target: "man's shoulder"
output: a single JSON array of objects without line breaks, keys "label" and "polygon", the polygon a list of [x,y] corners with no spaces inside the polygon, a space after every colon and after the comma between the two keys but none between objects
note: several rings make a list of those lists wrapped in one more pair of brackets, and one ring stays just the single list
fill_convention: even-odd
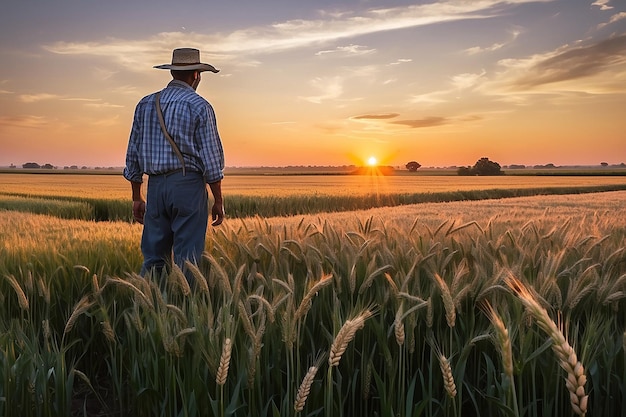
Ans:
[{"label": "man's shoulder", "polygon": [[156,93],[156,91],[145,96],[138,102],[138,106],[143,105],[153,100],[153,98]]}]

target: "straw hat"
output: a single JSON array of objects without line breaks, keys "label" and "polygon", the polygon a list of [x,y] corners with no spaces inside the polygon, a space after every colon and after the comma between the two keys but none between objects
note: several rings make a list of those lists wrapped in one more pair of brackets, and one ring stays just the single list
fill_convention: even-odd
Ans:
[{"label": "straw hat", "polygon": [[220,72],[219,70],[209,64],[203,63],[200,62],[200,52],[198,49],[190,48],[178,48],[173,50],[172,57],[172,63],[155,66],[153,67],[158,69],[181,70],[187,70],[210,71],[214,73]]}]

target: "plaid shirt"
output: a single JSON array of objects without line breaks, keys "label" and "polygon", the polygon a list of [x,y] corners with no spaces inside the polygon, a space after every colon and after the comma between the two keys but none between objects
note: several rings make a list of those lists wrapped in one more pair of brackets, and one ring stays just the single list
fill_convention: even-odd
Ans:
[{"label": "plaid shirt", "polygon": [[[186,83],[173,79],[162,92],[160,102],[167,130],[180,149],[188,172],[195,171],[202,173],[207,183],[212,183],[223,179],[224,159],[223,149],[217,128],[215,115],[212,106]],[[157,114],[155,102],[155,92],[143,98],[136,107],[126,155],[126,165],[123,176],[131,182],[142,182],[142,174],[155,175],[183,168],[170,144],[161,129]]]}]

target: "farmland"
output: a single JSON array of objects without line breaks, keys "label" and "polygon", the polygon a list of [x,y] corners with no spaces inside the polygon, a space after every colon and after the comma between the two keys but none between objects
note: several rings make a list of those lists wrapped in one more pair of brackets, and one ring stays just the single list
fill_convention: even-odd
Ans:
[{"label": "farmland", "polygon": [[[195,272],[200,286],[192,292],[176,269],[165,279],[139,277],[141,226],[124,221],[96,222],[11,210],[0,216],[0,416],[113,415],[204,415],[443,416],[472,415],[626,415],[626,253],[626,190],[599,193],[531,196],[515,198],[412,204],[331,213],[331,208],[318,213],[275,217],[241,216],[209,230],[205,259]],[[624,186],[623,177],[528,177],[484,178],[431,177],[351,178],[346,184],[343,177],[234,177],[225,179],[225,195],[257,196],[261,203],[269,191],[283,197],[283,203],[301,192],[357,199],[379,189],[391,195],[419,190],[429,193],[513,189]],[[128,185],[114,176],[71,178],[42,185],[51,176],[37,176],[37,181],[2,181],[0,198],[25,199],[12,193],[43,197],[78,197],[81,192],[94,199],[125,199]]]}]

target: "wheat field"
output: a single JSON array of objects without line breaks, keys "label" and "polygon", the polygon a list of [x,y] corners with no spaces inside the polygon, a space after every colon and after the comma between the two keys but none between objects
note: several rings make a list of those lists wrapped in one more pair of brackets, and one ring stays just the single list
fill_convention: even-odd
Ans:
[{"label": "wheat field", "polygon": [[280,416],[449,416],[472,415],[533,416],[561,415],[626,416],[626,195],[624,191],[600,193],[409,205],[338,213],[229,219],[220,227],[209,228],[205,258],[197,268],[190,266],[199,285],[191,290],[177,267],[164,277],[139,277],[141,226],[124,222],[92,222],[6,210],[0,217],[0,416]]}]

